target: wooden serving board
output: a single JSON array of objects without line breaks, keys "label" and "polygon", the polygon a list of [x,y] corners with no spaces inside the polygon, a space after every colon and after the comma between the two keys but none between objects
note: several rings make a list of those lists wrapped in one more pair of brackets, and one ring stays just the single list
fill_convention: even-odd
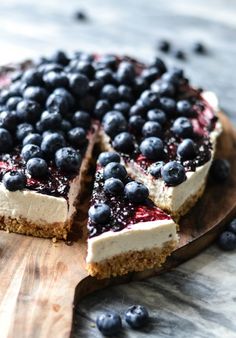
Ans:
[{"label": "wooden serving board", "polygon": [[77,303],[82,297],[95,290],[114,284],[145,278],[162,272],[175,266],[199,253],[215,239],[225,224],[236,212],[236,134],[227,117],[221,114],[220,118],[224,127],[224,132],[221,136],[218,145],[217,156],[229,159],[231,163],[231,177],[225,184],[219,184],[209,181],[205,194],[187,216],[182,218],[180,224],[180,242],[179,246],[168,260],[162,269],[155,269],[138,273],[133,273],[123,277],[104,280],[99,280],[89,277],[85,269],[86,243],[82,239],[69,246],[63,242],[54,243],[50,240],[0,232],[0,338],[13,338],[17,337],[24,338],[48,338],[53,337],[62,338],[70,336],[73,316],[73,304]]}]

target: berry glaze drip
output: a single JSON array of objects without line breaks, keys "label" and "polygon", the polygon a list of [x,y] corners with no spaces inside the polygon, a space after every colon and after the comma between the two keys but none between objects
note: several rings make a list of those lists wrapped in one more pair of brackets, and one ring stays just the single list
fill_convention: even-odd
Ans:
[{"label": "berry glaze drip", "polygon": [[[156,207],[149,198],[143,205],[136,205],[127,200],[124,196],[112,196],[105,193],[103,187],[104,187],[104,183],[102,170],[97,170],[95,180],[93,193],[91,201],[91,206],[98,203],[105,203],[110,207],[111,211],[111,218],[109,224],[95,224],[89,218],[88,226],[89,238],[97,236],[108,231],[113,231],[115,232],[120,231],[125,228],[130,228],[132,224],[136,224],[140,222],[147,222],[159,220],[166,220],[171,219],[169,215],[165,214],[163,211]],[[127,182],[130,180],[128,177]]]}]

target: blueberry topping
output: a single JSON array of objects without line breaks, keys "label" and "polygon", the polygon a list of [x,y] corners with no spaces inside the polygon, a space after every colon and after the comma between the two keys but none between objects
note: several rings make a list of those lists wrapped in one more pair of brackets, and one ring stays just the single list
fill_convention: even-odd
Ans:
[{"label": "blueberry topping", "polygon": [[149,314],[146,308],[146,307],[139,305],[134,305],[130,307],[129,307],[127,311],[125,313],[125,319],[126,321],[132,328],[137,329],[142,327],[147,324],[147,323],[149,319]]},{"label": "blueberry topping", "polygon": [[111,212],[110,208],[107,204],[103,203],[97,203],[99,204],[95,204],[89,208],[89,216],[92,221],[93,222],[99,224],[105,224],[109,222],[111,214]]},{"label": "blueberry topping", "polygon": [[123,182],[119,179],[115,178],[110,178],[106,180],[104,184],[104,191],[109,194],[114,195],[118,195],[122,194],[124,190],[124,186]]},{"label": "blueberry topping", "polygon": [[29,159],[26,165],[27,170],[30,175],[34,178],[43,178],[47,176],[48,174],[48,167],[47,163],[44,159],[35,157],[36,158],[33,158]]},{"label": "blueberry topping", "polygon": [[69,81],[66,74],[63,72],[54,71],[50,71],[43,75],[43,80],[45,84],[48,89],[52,89],[60,87],[68,87],[69,83]]},{"label": "blueberry topping", "polygon": [[69,59],[66,54],[66,53],[60,50],[58,51],[57,51],[52,55],[51,60],[57,64],[59,64],[63,66],[64,66],[68,65],[69,61]]},{"label": "blueberry topping", "polygon": [[109,336],[118,334],[121,330],[122,328],[122,322],[120,317],[117,313],[111,312],[107,312],[97,317],[96,322],[97,327],[102,334]]},{"label": "blueberry topping", "polygon": [[149,137],[153,136],[160,137],[162,136],[162,128],[160,124],[158,122],[154,121],[149,121],[145,123],[142,129],[142,133],[144,137]]},{"label": "blueberry topping", "polygon": [[127,172],[124,166],[119,163],[115,162],[109,162],[105,167],[103,171],[103,176],[105,181],[106,180],[110,178],[117,178],[121,180],[122,181],[124,181],[127,176]]},{"label": "blueberry topping", "polygon": [[173,127],[172,125],[172,130],[174,133],[176,135],[183,138],[191,138],[193,135],[193,127],[191,122],[188,118],[182,117],[178,117],[174,122]]},{"label": "blueberry topping", "polygon": [[127,124],[126,120],[123,115],[119,112],[115,111],[111,111],[111,112],[106,113],[103,119],[103,124],[105,132],[112,138],[118,134],[126,130],[127,130]]},{"label": "blueberry topping", "polygon": [[139,204],[145,202],[149,195],[149,191],[147,187],[141,183],[140,182],[132,181],[128,183],[127,183],[124,190],[125,195],[128,199],[130,201],[133,203],[135,203]]},{"label": "blueberry topping", "polygon": [[113,109],[121,112],[122,114],[127,115],[128,115],[130,108],[130,104],[128,102],[123,101],[116,103],[113,107]]},{"label": "blueberry topping", "polygon": [[143,155],[149,159],[155,161],[159,160],[163,158],[163,152],[164,148],[163,143],[160,138],[154,137],[149,137],[142,141],[140,145],[140,150]]},{"label": "blueberry topping", "polygon": [[131,87],[125,85],[121,85],[118,87],[118,91],[120,99],[121,100],[123,100],[129,102],[133,101],[133,96]]},{"label": "blueberry topping", "polygon": [[53,93],[47,98],[46,105],[47,110],[51,112],[55,112],[59,113],[63,115],[67,115],[69,110],[69,106],[70,104],[68,98],[67,99],[66,95],[60,95]]},{"label": "blueberry topping", "polygon": [[230,174],[230,164],[227,160],[223,159],[217,159],[213,160],[210,170],[210,174],[213,179],[217,182],[223,182],[227,180]]},{"label": "blueberry topping", "polygon": [[118,99],[119,98],[119,94],[117,89],[114,85],[110,84],[107,84],[102,88],[101,93],[100,95],[102,99],[106,99],[111,103],[115,103]]},{"label": "blueberry topping", "polygon": [[22,148],[21,153],[21,155],[23,159],[27,162],[30,159],[36,157],[42,157],[42,152],[39,146],[34,144],[27,144]]},{"label": "blueberry topping", "polygon": [[161,176],[161,171],[162,167],[166,164],[162,161],[160,161],[153,163],[149,168],[149,172],[152,176],[156,178],[160,178]]},{"label": "blueberry topping", "polygon": [[94,110],[94,116],[100,120],[101,120],[106,113],[110,110],[111,110],[111,106],[109,102],[107,101],[109,100],[98,100],[96,104]]},{"label": "blueberry topping", "polygon": [[79,148],[83,146],[87,143],[86,132],[83,128],[79,127],[75,127],[69,131],[67,135],[68,137],[68,139],[71,145],[77,148]]},{"label": "blueberry topping", "polygon": [[65,104],[68,108],[69,109],[73,109],[75,105],[75,100],[73,96],[69,91],[64,88],[56,88],[53,92],[54,95],[57,96],[61,96],[63,100],[63,102],[67,102],[67,104]]},{"label": "blueberry topping", "polygon": [[26,178],[26,177],[22,172],[18,171],[13,171],[13,170],[10,172],[8,172],[4,174],[3,179],[3,183],[6,189],[10,191],[13,191],[22,190],[25,188],[27,179]]},{"label": "blueberry topping", "polygon": [[192,106],[189,101],[185,100],[181,100],[177,102],[177,110],[179,114],[186,116],[191,116],[192,114]]},{"label": "blueberry topping", "polygon": [[164,181],[167,185],[171,186],[175,186],[183,182],[186,178],[185,171],[183,165],[175,161],[171,161],[164,165],[161,169],[161,174]]},{"label": "blueberry topping", "polygon": [[184,139],[178,146],[177,150],[177,154],[181,157],[181,159],[185,160],[189,160],[193,159],[196,155],[196,145],[192,139]]},{"label": "blueberry topping", "polygon": [[11,131],[15,130],[16,127],[18,122],[18,118],[16,112],[14,111],[2,111],[0,114],[0,126],[3,128],[5,128]]},{"label": "blueberry topping", "polygon": [[13,141],[11,135],[8,130],[4,129],[5,128],[0,128],[0,152],[7,152],[12,150],[13,145]]},{"label": "blueberry topping", "polygon": [[24,90],[23,97],[26,99],[38,102],[40,104],[44,104],[48,96],[48,94],[46,90],[42,87],[36,86],[29,86]]},{"label": "blueberry topping", "polygon": [[236,234],[230,231],[224,231],[220,236],[218,240],[218,244],[221,249],[227,251],[231,251],[236,249]]},{"label": "blueberry topping", "polygon": [[73,172],[77,172],[80,167],[81,161],[81,156],[79,153],[79,152],[72,148],[68,147],[63,147],[56,151],[55,157],[55,161],[57,168],[64,172],[68,172],[69,173]]},{"label": "blueberry topping", "polygon": [[22,101],[22,97],[18,96],[13,96],[15,97],[11,97],[7,100],[6,105],[7,107],[10,111],[15,110],[16,110],[16,108],[19,102]]},{"label": "blueberry topping", "polygon": [[156,57],[154,62],[154,66],[158,68],[162,74],[166,72],[167,70],[166,66],[163,60],[158,57]]},{"label": "blueberry topping", "polygon": [[61,125],[62,117],[60,113],[56,112],[52,112],[44,111],[41,116],[40,123],[42,131],[43,130],[47,130],[52,129],[50,130],[55,130],[59,129]]},{"label": "blueberry topping", "polygon": [[159,109],[151,109],[153,110],[149,110],[147,114],[147,117],[149,121],[153,121],[157,122],[162,125],[167,121],[167,119],[166,115],[164,111]]},{"label": "blueberry topping", "polygon": [[230,222],[230,223],[227,228],[227,230],[233,232],[235,235],[236,233],[236,218],[234,219]]},{"label": "blueberry topping", "polygon": [[23,121],[32,123],[38,120],[41,114],[41,109],[40,105],[36,102],[31,100],[25,99],[21,101],[17,104],[17,106],[16,113],[19,119]]},{"label": "blueberry topping", "polygon": [[141,133],[143,127],[145,122],[145,119],[141,118],[143,117],[139,115],[134,115],[130,117],[129,122],[129,126],[130,130],[133,134],[137,134],[137,135]]},{"label": "blueberry topping", "polygon": [[134,149],[134,140],[132,134],[131,134],[128,132],[123,132],[117,135],[116,135],[112,143],[112,145],[114,148],[116,150],[122,153],[128,154],[132,152]]},{"label": "blueberry topping", "polygon": [[34,69],[29,69],[25,71],[24,72],[22,76],[22,82],[26,83],[28,87],[29,86],[38,86],[42,85],[42,78],[41,73]]},{"label": "blueberry topping", "polygon": [[122,62],[121,62],[118,68],[116,76],[118,81],[123,84],[128,85],[132,85],[133,82],[135,77],[135,70],[133,64],[129,63],[131,62],[124,61]]},{"label": "blueberry topping", "polygon": [[176,89],[175,87],[172,83],[165,81],[163,82],[159,80],[153,82],[151,88],[157,93],[161,96],[173,98],[176,93]]},{"label": "blueberry topping", "polygon": [[88,129],[90,126],[91,122],[91,118],[89,114],[89,113],[82,111],[78,111],[74,114],[73,119],[73,121],[75,125],[76,126],[81,127],[85,129]]},{"label": "blueberry topping", "polygon": [[99,164],[104,167],[109,163],[111,162],[115,162],[120,163],[120,157],[118,153],[114,152],[103,152],[99,154],[98,160]]},{"label": "blueberry topping", "polygon": [[34,144],[40,146],[42,141],[42,136],[40,134],[36,133],[32,133],[30,134],[29,134],[24,138],[22,143],[23,145],[24,146],[28,144]]},{"label": "blueberry topping", "polygon": [[17,139],[20,141],[24,139],[27,135],[34,132],[34,128],[31,124],[27,123],[22,123],[17,126],[16,135]]},{"label": "blueberry topping", "polygon": [[161,107],[164,111],[165,112],[171,114],[175,112],[176,108],[176,104],[175,100],[172,99],[167,97],[161,97],[160,99],[160,103]]},{"label": "blueberry topping", "polygon": [[41,145],[41,150],[49,157],[53,156],[57,150],[65,146],[65,141],[63,136],[58,133],[54,132],[56,133],[50,133],[44,137],[42,142]]}]

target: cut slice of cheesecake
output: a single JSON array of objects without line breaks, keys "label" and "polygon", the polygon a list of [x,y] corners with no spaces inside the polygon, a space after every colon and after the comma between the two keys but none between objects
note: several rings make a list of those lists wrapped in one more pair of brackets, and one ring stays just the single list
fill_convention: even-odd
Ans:
[{"label": "cut slice of cheesecake", "polygon": [[[132,271],[141,271],[161,266],[177,245],[178,239],[177,230],[177,226],[170,216],[160,209],[156,207],[152,201],[147,197],[147,189],[146,187],[131,180],[129,176],[123,175],[122,181],[116,178],[119,176],[117,166],[121,166],[119,163],[111,162],[103,168],[98,164],[89,213],[88,230],[87,269],[91,275],[100,278],[107,278],[113,276],[122,275]],[[111,165],[113,165],[111,172],[107,174]]]}]

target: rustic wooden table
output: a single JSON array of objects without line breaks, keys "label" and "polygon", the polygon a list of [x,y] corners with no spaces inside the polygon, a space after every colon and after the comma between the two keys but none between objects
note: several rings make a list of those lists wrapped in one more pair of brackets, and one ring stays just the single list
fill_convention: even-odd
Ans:
[{"label": "rustic wooden table", "polygon": [[[236,4],[234,0],[225,1],[221,0],[181,0],[177,1],[129,0],[110,1],[106,0],[69,1],[43,0],[36,2],[28,0],[0,0],[0,39],[1,43],[0,64],[51,53],[56,49],[93,51],[125,53],[148,60],[157,55],[156,44],[159,39],[168,38],[176,48],[181,48],[186,51],[187,61],[177,61],[171,57],[166,58],[168,63],[183,66],[195,85],[215,91],[220,98],[221,105],[235,124],[236,86]],[[96,315],[106,310],[116,310],[122,314],[129,305],[140,303],[149,307],[152,319],[150,325],[141,332],[126,330],[119,337],[187,337],[207,338],[212,337],[236,337],[235,313],[236,309],[236,272],[235,253],[222,253],[215,245],[196,257],[174,270],[163,275],[140,282],[136,282],[100,291],[85,298],[76,309],[76,313],[72,337],[101,337],[94,325]],[[192,53],[191,46],[196,41],[203,41],[209,50],[208,56],[197,56]],[[81,8],[88,14],[88,21],[79,22],[74,19],[74,13]]]}]

